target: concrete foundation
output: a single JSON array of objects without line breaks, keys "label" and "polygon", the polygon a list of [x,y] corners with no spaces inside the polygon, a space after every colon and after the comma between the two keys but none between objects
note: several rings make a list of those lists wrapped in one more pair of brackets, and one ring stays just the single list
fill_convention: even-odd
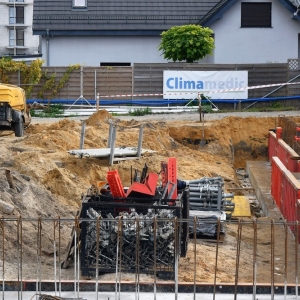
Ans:
[{"label": "concrete foundation", "polygon": [[283,219],[281,213],[277,207],[271,195],[271,163],[264,161],[248,161],[247,163],[246,170],[250,180],[251,184],[255,190],[255,193],[265,215],[266,216],[271,218],[275,220]]}]

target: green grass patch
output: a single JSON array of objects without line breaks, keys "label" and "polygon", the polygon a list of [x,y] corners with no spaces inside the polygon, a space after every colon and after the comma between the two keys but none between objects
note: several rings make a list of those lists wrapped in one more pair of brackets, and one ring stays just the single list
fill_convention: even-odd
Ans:
[{"label": "green grass patch", "polygon": [[42,111],[36,111],[35,109],[31,109],[31,111],[30,112],[32,117],[52,118],[56,118],[63,117],[63,111],[64,113],[63,106],[60,104],[54,104],[43,108]]},{"label": "green grass patch", "polygon": [[148,115],[152,114],[152,110],[148,107],[144,108],[140,108],[132,110],[130,108],[129,113],[129,115],[132,116],[141,116]]}]

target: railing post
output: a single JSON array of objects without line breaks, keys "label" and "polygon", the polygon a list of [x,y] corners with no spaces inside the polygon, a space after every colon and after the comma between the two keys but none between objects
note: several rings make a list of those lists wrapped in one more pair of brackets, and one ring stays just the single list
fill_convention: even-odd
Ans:
[{"label": "railing post", "polygon": [[276,127],[276,138],[278,139],[282,139],[282,131],[283,131],[281,127]]}]

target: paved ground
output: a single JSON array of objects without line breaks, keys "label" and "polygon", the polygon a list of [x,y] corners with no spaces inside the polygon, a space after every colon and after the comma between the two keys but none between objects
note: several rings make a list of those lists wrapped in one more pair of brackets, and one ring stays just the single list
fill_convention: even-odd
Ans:
[{"label": "paved ground", "polygon": [[[13,300],[17,299],[28,300],[35,300],[39,299],[46,300],[58,300],[62,299],[63,300],[67,299],[98,300],[138,300],[138,299],[147,300],[210,300],[214,299],[219,300],[231,300],[235,299],[234,294],[215,294],[215,299],[213,294],[199,294],[199,293],[194,296],[194,294],[188,294],[180,293],[177,295],[173,293],[157,293],[156,296],[152,293],[141,293],[137,294],[133,293],[121,293],[119,298],[119,294],[111,293],[98,293],[98,294],[91,292],[83,292],[78,295],[70,292],[62,294],[60,297],[42,297],[41,298],[33,292],[23,292],[22,296],[21,298],[20,294],[18,299],[18,292],[5,292],[5,299]],[[283,299],[288,300],[297,300],[297,297],[294,295],[275,295],[273,299],[271,295],[264,295],[258,294],[254,298],[252,294],[237,294],[236,299],[241,300],[267,300],[272,299],[279,300]],[[43,296],[51,294],[48,293],[46,294],[42,294]],[[53,293],[50,295],[54,295]]]},{"label": "paved ground", "polygon": [[[197,121],[200,119],[199,114],[195,112],[190,112],[188,113],[182,113],[160,114],[156,114],[141,116],[114,116],[117,118],[124,120],[129,120],[133,119],[143,121],[174,121],[178,120]],[[300,112],[299,111],[271,112],[244,112],[234,111],[232,112],[223,113],[217,112],[219,113],[213,113],[205,114],[204,120],[211,121],[221,119],[225,117],[233,116],[245,118],[248,117],[278,117],[279,115],[290,116],[299,116]],[[57,122],[60,119],[56,118],[41,118],[34,117],[32,120],[32,124]],[[79,116],[77,117],[70,117],[67,119],[78,120],[84,120],[90,117],[88,116]]]}]

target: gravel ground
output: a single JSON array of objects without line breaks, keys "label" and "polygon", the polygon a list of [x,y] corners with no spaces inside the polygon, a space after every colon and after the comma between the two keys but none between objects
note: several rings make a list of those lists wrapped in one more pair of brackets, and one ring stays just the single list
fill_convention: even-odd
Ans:
[{"label": "gravel ground", "polygon": [[[130,120],[134,119],[138,121],[162,121],[167,122],[179,120],[182,121],[199,121],[200,117],[199,118],[199,113],[193,112],[183,113],[156,114],[141,116],[117,116],[116,118],[123,120]],[[204,120],[208,121],[212,121],[221,119],[232,116],[244,118],[249,117],[255,117],[259,118],[270,117],[278,117],[279,115],[288,116],[299,116],[300,112],[298,111],[287,111],[279,112],[281,111],[271,112],[244,112],[234,111],[236,112],[217,113],[213,113],[205,114]],[[43,118],[34,117],[32,120],[32,124],[45,123],[49,123],[56,122],[60,120],[60,118]],[[84,120],[90,117],[88,116],[80,116],[78,117],[70,117],[67,119],[74,120]]]}]

